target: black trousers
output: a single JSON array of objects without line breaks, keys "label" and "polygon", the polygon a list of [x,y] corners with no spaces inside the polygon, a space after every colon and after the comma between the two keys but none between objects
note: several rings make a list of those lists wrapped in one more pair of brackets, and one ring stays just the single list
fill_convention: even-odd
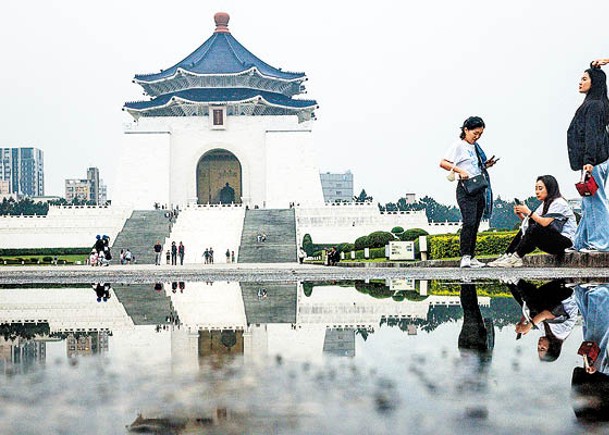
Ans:
[{"label": "black trousers", "polygon": [[538,248],[545,252],[555,255],[563,254],[565,249],[572,246],[572,241],[568,238],[553,230],[548,227],[544,227],[534,222],[530,222],[529,226],[524,236],[520,230],[514,238],[508,247],[506,252],[511,254],[515,252],[521,258],[525,255],[533,251]]},{"label": "black trousers", "polygon": [[463,225],[461,230],[460,239],[460,256],[468,255],[474,257],[477,235],[485,204],[485,190],[475,195],[469,195],[462,186],[459,182],[456,192],[456,199],[461,212]]}]

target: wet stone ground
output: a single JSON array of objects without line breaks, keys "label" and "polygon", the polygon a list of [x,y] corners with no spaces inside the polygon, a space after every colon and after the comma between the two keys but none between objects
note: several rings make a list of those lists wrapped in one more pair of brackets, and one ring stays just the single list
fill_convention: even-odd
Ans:
[{"label": "wet stone ground", "polygon": [[[515,325],[521,320],[522,308],[512,294],[516,290],[542,292],[545,280],[421,280],[401,277],[392,279],[278,282],[195,281],[96,285],[36,283],[0,286],[0,421],[3,433],[380,433],[569,433],[608,432],[606,423],[585,423],[575,415],[583,399],[576,394],[571,380],[575,368],[583,366],[577,351],[586,331],[600,323],[578,313],[556,361],[541,361],[536,344],[545,331],[536,329],[516,340]],[[557,283],[564,296],[603,294],[603,286],[577,287],[573,281]],[[16,318],[36,315],[48,319],[38,323],[18,322]]]}]

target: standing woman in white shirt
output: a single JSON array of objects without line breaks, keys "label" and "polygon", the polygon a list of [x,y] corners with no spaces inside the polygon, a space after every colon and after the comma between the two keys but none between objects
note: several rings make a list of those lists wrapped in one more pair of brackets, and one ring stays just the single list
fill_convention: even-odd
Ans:
[{"label": "standing woman in white shirt", "polygon": [[[461,212],[463,225],[460,236],[460,252],[461,258],[460,267],[482,267],[486,265],[474,258],[477,235],[481,219],[485,213],[488,218],[492,209],[492,193],[490,189],[490,181],[486,169],[493,166],[497,161],[494,156],[488,159],[477,142],[485,130],[485,123],[480,117],[472,116],[465,120],[461,128],[460,140],[452,145],[440,163],[440,167],[448,171],[453,171],[458,177],[460,181],[457,185],[456,194],[457,202]],[[489,183],[489,187],[474,194],[469,194],[464,187],[462,181],[477,176],[483,174]]]}]

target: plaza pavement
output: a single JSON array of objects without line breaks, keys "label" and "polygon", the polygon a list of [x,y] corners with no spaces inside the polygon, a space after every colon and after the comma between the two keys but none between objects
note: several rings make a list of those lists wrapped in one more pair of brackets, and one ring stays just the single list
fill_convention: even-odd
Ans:
[{"label": "plaza pavement", "polygon": [[462,280],[521,278],[530,279],[551,279],[564,278],[585,281],[590,279],[609,282],[609,268],[601,267],[592,268],[572,267],[527,267],[511,269],[460,269],[456,267],[381,267],[376,263],[363,263],[363,267],[331,267],[318,265],[290,263],[262,264],[228,264],[218,263],[213,265],[189,264],[182,266],[156,265],[111,265],[107,267],[93,267],[84,265],[56,266],[0,266],[0,284],[45,283],[93,283],[98,282],[121,283],[142,283],[184,281],[207,281],[280,282],[344,280],[388,279],[397,278]]}]

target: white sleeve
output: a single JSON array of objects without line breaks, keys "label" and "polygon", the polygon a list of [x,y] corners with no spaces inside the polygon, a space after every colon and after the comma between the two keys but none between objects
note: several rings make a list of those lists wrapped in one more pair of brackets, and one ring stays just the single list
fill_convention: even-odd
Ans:
[{"label": "white sleeve", "polygon": [[454,164],[458,163],[460,160],[460,155],[461,155],[459,143],[455,143],[450,147],[444,156],[444,159]]}]

